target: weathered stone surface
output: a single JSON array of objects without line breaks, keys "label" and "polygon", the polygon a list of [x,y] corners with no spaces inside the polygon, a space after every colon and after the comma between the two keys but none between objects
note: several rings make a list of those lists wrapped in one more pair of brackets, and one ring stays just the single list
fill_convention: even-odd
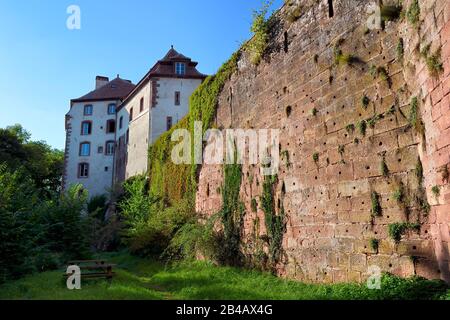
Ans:
[{"label": "weathered stone surface", "polygon": [[[275,195],[285,208],[287,216],[287,230],[284,241],[285,263],[279,266],[280,275],[310,282],[325,282],[365,281],[369,267],[375,265],[385,271],[404,276],[417,274],[449,281],[449,246],[450,188],[439,170],[450,163],[450,2],[439,0],[419,1],[433,8],[422,12],[423,25],[419,34],[404,21],[390,22],[384,30],[374,30],[364,35],[364,23],[367,19],[367,1],[343,0],[335,2],[335,17],[328,18],[327,1],[320,1],[305,8],[303,17],[292,24],[284,20],[271,44],[282,49],[273,51],[259,66],[252,66],[244,52],[239,72],[228,81],[220,95],[216,123],[219,128],[247,128],[249,124],[255,129],[276,128],[281,130],[280,145],[290,153],[291,166],[282,165],[279,174],[280,184]],[[215,191],[224,183],[221,166],[205,166],[201,170],[196,206],[198,211],[210,215],[220,211],[222,197]],[[249,212],[251,199],[261,199],[263,179],[258,167],[243,165],[244,176],[240,199],[246,204],[248,220],[244,228],[253,228],[251,221],[257,217]],[[444,70],[436,76],[431,75],[415,47],[422,48],[431,41],[432,49],[442,47],[441,56]],[[398,245],[388,237],[390,223],[413,222],[422,222],[421,232],[407,232]],[[341,51],[356,55],[363,62],[339,66],[334,65],[333,46],[342,38]],[[419,115],[425,126],[425,136],[409,125],[410,103],[413,96],[419,97]],[[383,211],[381,217],[371,218],[372,203],[371,193],[378,192]],[[368,72],[370,65],[387,69],[391,86],[384,80],[370,76]],[[420,186],[424,187],[431,210],[429,214],[419,209],[416,197],[424,193]],[[396,52],[399,35],[404,39],[405,54],[402,60],[397,59]],[[399,203],[393,195],[401,181],[405,187],[406,197]],[[415,175],[419,157],[423,165],[424,180],[421,185]],[[360,134],[357,123],[365,119],[369,124],[365,135]],[[260,208],[258,214],[261,235],[265,234],[264,215]],[[437,184],[442,192],[439,197],[434,196],[430,189]],[[371,239],[380,239],[378,251],[370,247]],[[383,176],[381,165],[383,158],[388,168],[388,177]],[[361,103],[365,94],[371,100],[366,109]],[[287,51],[283,50],[285,34],[289,43]],[[314,152],[320,154],[317,164],[313,159]],[[279,191],[284,181],[286,191],[284,195]],[[292,113],[288,116],[285,109],[292,106]],[[286,7],[277,14],[284,17]],[[403,5],[408,7],[411,1],[405,0]],[[310,112],[317,109],[316,117]],[[317,53],[318,63],[313,61]],[[248,229],[243,234],[252,234]]]}]

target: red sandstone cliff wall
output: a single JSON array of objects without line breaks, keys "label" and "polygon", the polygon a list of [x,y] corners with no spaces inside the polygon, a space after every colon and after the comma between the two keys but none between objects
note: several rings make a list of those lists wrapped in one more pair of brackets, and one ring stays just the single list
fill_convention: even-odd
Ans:
[{"label": "red sandstone cliff wall", "polygon": [[[282,161],[276,195],[287,213],[287,230],[283,240],[284,259],[277,267],[280,275],[312,282],[362,281],[367,277],[369,265],[377,265],[384,271],[404,276],[416,274],[450,281],[449,256],[450,190],[444,168],[450,164],[450,3],[445,0],[418,1],[421,5],[420,30],[415,29],[405,20],[386,23],[385,30],[366,31],[368,1],[346,0],[334,1],[334,16],[329,18],[328,1],[323,0],[311,7],[306,6],[300,19],[290,24],[284,17],[271,43],[272,52],[258,67],[252,66],[245,54],[239,63],[239,70],[226,85],[220,96],[216,122],[218,128],[281,128],[281,150],[289,152],[291,166]],[[261,238],[265,233],[263,212],[251,213],[251,199],[260,200],[263,179],[257,166],[244,165],[241,198],[246,207],[243,250],[250,258],[261,244]],[[221,208],[220,188],[223,182],[222,166],[205,166],[201,168],[197,204],[198,213],[213,214]],[[436,76],[431,76],[419,51],[430,42],[432,53],[440,47],[444,70]],[[421,232],[408,231],[399,244],[388,238],[388,226],[396,222],[421,222]],[[421,115],[425,126],[425,140],[420,132],[409,125],[410,103],[413,96],[418,96]],[[338,42],[341,51],[359,57],[360,62],[338,66],[334,65],[334,48]],[[365,135],[347,130],[349,126],[378,115],[382,116]],[[383,211],[381,217],[371,217],[371,195],[378,192]],[[391,83],[369,74],[370,65],[386,68]],[[415,173],[419,157],[423,163],[425,180],[422,188]],[[400,185],[404,186],[406,200],[399,202],[392,196]],[[396,49],[401,37],[404,42],[404,58],[399,60]],[[420,201],[428,200],[432,207],[429,213],[421,208]],[[380,240],[378,252],[370,248],[370,239]],[[380,168],[383,158],[389,170],[388,176],[383,176]],[[436,185],[440,186],[440,196],[436,197],[430,190]],[[365,95],[371,100],[366,109],[361,102]],[[284,7],[279,14],[283,18],[290,7]],[[313,159],[314,152],[320,154],[317,164]],[[293,109],[290,115],[286,112],[288,105]],[[408,7],[411,1],[404,1],[404,7]],[[314,108],[318,114],[311,115]]]}]

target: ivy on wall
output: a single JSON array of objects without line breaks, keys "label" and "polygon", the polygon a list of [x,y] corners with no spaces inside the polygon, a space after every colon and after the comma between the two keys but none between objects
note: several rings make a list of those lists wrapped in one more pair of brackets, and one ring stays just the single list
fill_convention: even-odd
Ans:
[{"label": "ivy on wall", "polygon": [[281,205],[279,216],[276,212],[275,195],[275,187],[278,182],[278,177],[276,176],[266,176],[263,185],[263,193],[261,199],[261,204],[264,214],[269,246],[270,261],[273,266],[280,261],[282,250],[282,242],[286,227],[284,209]]}]

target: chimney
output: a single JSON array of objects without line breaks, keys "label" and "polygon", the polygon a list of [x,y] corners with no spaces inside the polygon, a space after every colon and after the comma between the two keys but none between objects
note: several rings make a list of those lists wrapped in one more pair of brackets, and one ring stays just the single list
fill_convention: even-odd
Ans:
[{"label": "chimney", "polygon": [[109,78],[108,77],[98,76],[96,78],[96,86],[95,88],[96,90],[102,87],[108,83],[109,82]]}]

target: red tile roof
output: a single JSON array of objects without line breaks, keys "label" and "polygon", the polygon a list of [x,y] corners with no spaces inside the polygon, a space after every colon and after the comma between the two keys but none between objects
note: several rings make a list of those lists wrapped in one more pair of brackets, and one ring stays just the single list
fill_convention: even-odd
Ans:
[{"label": "red tile roof", "polygon": [[77,99],[72,99],[71,102],[85,102],[94,101],[117,100],[122,100],[132,92],[135,87],[136,86],[130,82],[132,81],[125,80],[118,77],[103,86]]}]

